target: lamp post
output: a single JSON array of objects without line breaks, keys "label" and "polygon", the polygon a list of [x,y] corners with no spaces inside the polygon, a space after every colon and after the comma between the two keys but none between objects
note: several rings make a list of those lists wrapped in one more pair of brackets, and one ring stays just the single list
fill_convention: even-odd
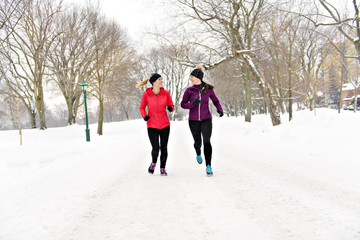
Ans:
[{"label": "lamp post", "polygon": [[86,130],[85,128],[86,134],[86,141],[90,141],[90,129],[88,127],[88,117],[87,110],[86,93],[86,89],[88,85],[83,78],[83,82],[80,85],[82,88],[84,96],[85,115],[86,123]]}]

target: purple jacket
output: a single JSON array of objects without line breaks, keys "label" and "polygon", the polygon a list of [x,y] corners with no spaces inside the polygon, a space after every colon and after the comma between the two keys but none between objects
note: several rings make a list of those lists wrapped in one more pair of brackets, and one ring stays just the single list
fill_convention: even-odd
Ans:
[{"label": "purple jacket", "polygon": [[[223,111],[219,101],[214,92],[212,89],[208,89],[208,90],[205,94],[201,95],[201,90],[203,90],[195,86],[190,86],[192,87],[187,88],[183,96],[182,102],[181,103],[181,107],[185,109],[190,109],[189,116],[189,120],[195,120],[199,121],[201,120],[210,119],[211,118],[211,114],[209,108],[209,99],[210,97],[217,110]],[[200,99],[200,103],[196,106],[193,105],[193,102],[195,98],[196,98]]]}]

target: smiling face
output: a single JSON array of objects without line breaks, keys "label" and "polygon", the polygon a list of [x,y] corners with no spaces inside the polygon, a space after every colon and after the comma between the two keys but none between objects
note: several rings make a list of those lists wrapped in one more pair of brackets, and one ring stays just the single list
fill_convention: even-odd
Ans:
[{"label": "smiling face", "polygon": [[190,77],[190,81],[191,81],[193,85],[197,85],[201,84],[201,80],[198,78],[192,75]]},{"label": "smiling face", "polygon": [[159,78],[153,83],[153,87],[156,88],[160,89],[161,88],[163,87],[163,80],[161,76],[160,78]]}]

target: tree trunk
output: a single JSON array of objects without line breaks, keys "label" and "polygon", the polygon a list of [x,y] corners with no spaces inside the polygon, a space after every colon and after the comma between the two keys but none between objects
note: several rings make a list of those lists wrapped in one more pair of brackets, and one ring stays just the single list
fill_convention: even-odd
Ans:
[{"label": "tree trunk", "polygon": [[292,107],[293,103],[292,94],[292,75],[291,68],[292,54],[291,56],[292,50],[292,45],[290,45],[290,54],[289,59],[290,57],[288,69],[289,83],[289,105],[288,109],[289,113],[289,121],[291,121],[293,117],[293,111]]},{"label": "tree trunk", "polygon": [[356,112],[357,104],[357,85],[355,85],[354,94],[354,105],[353,103],[354,107],[354,114]]},{"label": "tree trunk", "polygon": [[238,100],[234,92],[233,96],[234,106],[234,116],[237,117],[238,117],[239,109],[239,105],[238,107],[239,103],[238,105]]},{"label": "tree trunk", "polygon": [[31,126],[30,127],[34,129],[37,128],[36,121],[36,111],[33,110],[28,108],[28,112],[30,117],[30,122]]},{"label": "tree trunk", "polygon": [[278,95],[280,99],[278,99],[278,102],[280,110],[282,114],[286,114],[285,113],[284,101],[281,99],[283,96],[283,94],[281,86],[282,86],[281,82],[280,71],[280,66],[278,63],[276,66],[277,82],[279,87],[278,91],[279,93]]},{"label": "tree trunk", "polygon": [[248,76],[244,79],[244,83],[245,89],[244,88],[245,94],[245,102],[246,108],[245,121],[247,122],[251,122],[252,110],[252,103],[251,86],[251,82]]},{"label": "tree trunk", "polygon": [[37,85],[37,95],[35,99],[36,99],[36,107],[38,115],[39,121],[39,128],[40,130],[44,130],[47,128],[46,125],[45,114],[44,99],[42,83],[40,80],[39,85],[38,87]]},{"label": "tree trunk", "polygon": [[97,134],[101,136],[102,134],[103,136],[103,124],[104,112],[103,99],[101,98],[99,98],[99,110],[98,125]]},{"label": "tree trunk", "polygon": [[312,111],[314,110],[314,99],[312,96],[310,99],[309,97],[310,111]]},{"label": "tree trunk", "polygon": [[255,67],[254,59],[251,56],[247,55],[241,55],[241,57],[243,61],[246,66],[251,72],[253,76],[253,78],[263,95],[270,114],[273,126],[275,126],[281,124],[281,121],[279,113],[277,112],[276,105],[274,102],[269,89],[268,83],[265,78],[263,70],[261,68],[260,64],[257,64],[258,68]]},{"label": "tree trunk", "polygon": [[291,121],[293,116],[293,111],[292,107],[293,103],[292,96],[292,91],[291,87],[292,83],[292,78],[290,74],[289,76],[289,105],[288,109],[289,113],[289,121]]},{"label": "tree trunk", "polygon": [[75,119],[75,117],[73,113],[73,102],[71,100],[67,99],[66,98],[67,103],[68,113],[68,121],[67,119],[68,125],[72,125],[74,123]]},{"label": "tree trunk", "polygon": [[251,85],[251,81],[248,69],[244,66],[242,68],[245,74],[244,81],[244,87],[245,105],[246,110],[245,113],[245,122],[251,122],[252,110],[252,102]]},{"label": "tree trunk", "polygon": [[[343,96],[342,92],[344,80],[344,72],[345,68],[344,63],[345,65],[345,60],[343,56],[342,58],[342,62],[341,75],[340,92],[338,102],[338,113],[342,112],[341,111],[341,108],[343,104],[342,103],[342,94]],[[343,48],[344,50],[344,47]]]},{"label": "tree trunk", "polygon": [[76,122],[77,113],[79,108],[81,94],[77,94],[75,97],[75,101],[73,105],[72,104],[73,120],[72,124],[75,124]]},{"label": "tree trunk", "polygon": [[15,98],[11,92],[12,96],[12,98],[16,108],[17,116],[18,124],[20,145],[22,145],[22,128],[21,117],[19,108],[19,104],[18,101],[15,100]]},{"label": "tree trunk", "polygon": [[80,97],[81,95],[69,95],[65,97],[66,102],[68,111],[67,121],[68,125],[72,125],[76,123],[77,109],[78,111]]},{"label": "tree trunk", "polygon": [[18,124],[17,125],[19,126],[17,126],[19,130],[20,144],[21,146],[22,144],[22,125],[20,112],[19,108],[19,104],[15,97],[11,87],[10,86],[10,85],[8,81],[6,81],[7,85],[11,95],[12,100],[16,110],[17,116],[17,120]]}]

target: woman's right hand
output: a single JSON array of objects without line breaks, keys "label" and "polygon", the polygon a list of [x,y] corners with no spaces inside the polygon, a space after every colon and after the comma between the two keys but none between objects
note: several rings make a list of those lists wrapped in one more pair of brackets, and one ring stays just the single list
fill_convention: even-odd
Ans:
[{"label": "woman's right hand", "polygon": [[200,99],[196,98],[195,98],[193,102],[193,105],[196,106],[201,102]]},{"label": "woman's right hand", "polygon": [[147,114],[144,118],[144,121],[148,121],[150,118],[149,114],[148,116]]}]

